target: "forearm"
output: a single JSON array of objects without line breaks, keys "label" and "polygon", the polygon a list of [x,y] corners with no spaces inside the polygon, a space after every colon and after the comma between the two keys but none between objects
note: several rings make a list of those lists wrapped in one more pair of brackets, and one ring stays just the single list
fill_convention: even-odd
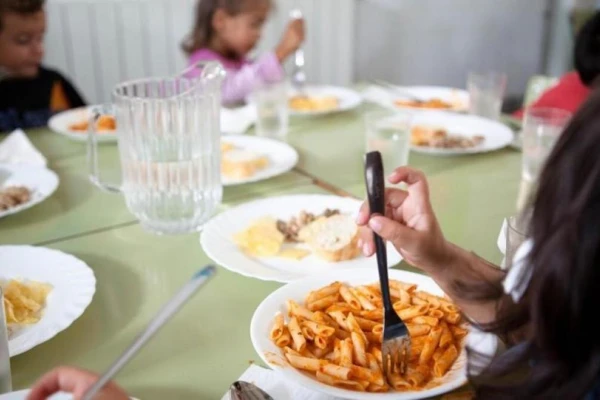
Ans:
[{"label": "forearm", "polygon": [[471,320],[483,324],[496,320],[496,308],[499,300],[502,296],[502,282],[505,276],[505,272],[499,268],[476,255],[448,242],[448,250],[449,256],[446,264],[430,268],[426,271],[438,284],[444,291]]}]

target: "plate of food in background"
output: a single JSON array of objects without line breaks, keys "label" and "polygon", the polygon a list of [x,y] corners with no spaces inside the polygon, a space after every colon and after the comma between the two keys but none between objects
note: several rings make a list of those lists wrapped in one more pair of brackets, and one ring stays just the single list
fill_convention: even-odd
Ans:
[{"label": "plate of food in background", "polygon": [[[375,260],[364,257],[358,246],[358,228],[355,222],[355,216],[362,202],[355,199],[329,195],[292,195],[261,199],[243,204],[221,213],[208,222],[203,229],[200,241],[203,249],[211,259],[225,268],[242,275],[268,281],[289,282],[308,276],[317,275],[344,268],[376,268]],[[391,244],[388,244],[388,263],[392,267],[401,261],[401,257]]]},{"label": "plate of food in background", "polygon": [[300,92],[294,89],[290,91],[288,103],[291,116],[317,116],[346,111],[356,108],[362,103],[362,99],[359,93],[346,88],[333,86],[307,86]]},{"label": "plate of food in background", "polygon": [[222,182],[224,186],[230,186],[260,181],[274,177],[290,171],[298,162],[298,154],[295,149],[286,143],[268,138],[252,136],[224,136],[221,140],[221,160]]},{"label": "plate of food in background", "polygon": [[[51,117],[48,123],[49,128],[55,132],[65,136],[76,141],[88,141],[88,131],[91,114],[91,110],[94,106],[89,107],[82,107],[61,112]],[[101,115],[98,119],[96,129],[98,142],[113,142],[117,140],[116,125],[115,117],[111,115]]]},{"label": "plate of food in background", "polygon": [[513,131],[505,125],[499,122],[475,116],[443,112],[428,112],[415,114],[411,126],[411,151],[433,155],[446,156],[473,154],[494,151],[508,146],[513,142],[514,136]]},{"label": "plate of food in background", "polygon": [[57,188],[59,183],[59,177],[52,171],[43,167],[38,167],[22,165],[4,164],[0,164],[0,218],[23,211],[40,203],[53,194]]},{"label": "plate of food in background", "polygon": [[405,87],[399,87],[393,91],[393,104],[396,108],[418,110],[442,110],[460,112],[467,112],[469,107],[469,93],[465,90],[442,87],[418,86],[409,86]]},{"label": "plate of food in background", "polygon": [[0,281],[4,294],[4,306],[9,332],[9,351],[11,357],[22,353],[50,339],[71,325],[85,310],[91,302],[95,292],[96,282],[93,271],[82,261],[71,255],[41,246],[0,246],[0,257],[2,264],[0,271]]},{"label": "plate of food in background", "polygon": [[338,270],[292,282],[271,293],[257,308],[251,320],[251,339],[256,352],[268,365],[290,381],[336,398],[368,400],[383,399],[405,400],[435,397],[459,387],[467,382],[467,362],[464,347],[469,331],[459,309],[444,294],[440,287],[430,278],[425,275],[398,270],[389,270],[390,292],[395,310],[407,324],[411,340],[411,348],[405,373],[392,373],[388,378],[382,374],[381,351],[383,313],[379,277],[376,269]]}]

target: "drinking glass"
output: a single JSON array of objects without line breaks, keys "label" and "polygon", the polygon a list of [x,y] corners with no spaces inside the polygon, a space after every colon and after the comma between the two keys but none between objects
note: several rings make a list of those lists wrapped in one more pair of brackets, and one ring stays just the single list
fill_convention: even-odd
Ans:
[{"label": "drinking glass", "polygon": [[505,259],[505,265],[508,269],[512,263],[515,255],[518,249],[525,240],[526,238],[526,225],[524,219],[518,216],[512,216],[506,219],[506,236]]},{"label": "drinking glass", "polygon": [[[386,111],[373,111],[365,115],[366,141],[366,152],[377,151],[381,153],[385,173],[390,173],[398,167],[407,165],[409,160],[411,130],[411,126],[413,115],[409,112],[385,110]],[[391,185],[386,179],[386,185]]]},{"label": "drinking glass", "polygon": [[490,72],[479,73],[473,72],[468,74],[467,87],[469,94],[469,108],[470,114],[475,115],[494,120],[500,119],[502,105],[507,83],[507,78],[504,73]]},{"label": "drinking glass", "polygon": [[563,130],[566,126],[572,115],[570,112],[558,109],[552,108],[533,107],[526,110],[524,116],[522,132],[522,179],[527,182],[535,182],[544,165],[547,158]]},{"label": "drinking glass", "polygon": [[257,114],[256,129],[256,134],[259,136],[269,137],[277,139],[283,139],[287,136],[288,130],[289,116],[287,86],[286,82],[277,82],[273,83],[264,83],[257,87],[253,94]]},{"label": "drinking glass", "polygon": [[[113,91],[114,105],[94,110],[89,132],[89,150],[90,178],[93,183],[102,189],[123,194],[128,208],[139,220],[144,228],[158,234],[188,233],[198,231],[216,210],[222,199],[222,188],[220,170],[220,121],[221,85],[225,72],[219,63],[210,62],[203,65],[200,77],[188,79],[182,75],[175,77],[141,79],[118,84]],[[123,184],[117,185],[102,183],[99,174],[95,122],[101,113],[115,114]]]}]

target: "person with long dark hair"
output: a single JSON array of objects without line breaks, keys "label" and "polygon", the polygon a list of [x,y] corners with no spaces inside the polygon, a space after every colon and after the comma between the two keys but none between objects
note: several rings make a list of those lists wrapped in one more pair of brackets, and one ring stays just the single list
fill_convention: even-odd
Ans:
[{"label": "person with long dark hair", "polygon": [[[444,238],[430,202],[427,180],[422,173],[408,167],[397,168],[388,179],[392,183],[406,182],[407,189],[386,189],[386,215],[369,216],[368,204],[364,203],[356,222],[364,227],[359,245],[367,257],[374,254],[372,231],[393,243],[405,261],[429,274],[457,304],[476,328],[498,336],[507,347],[505,351],[489,360],[485,370],[469,374],[477,399],[600,399],[600,330],[597,319],[600,314],[600,92],[596,91],[573,118],[554,148],[539,179],[537,191],[529,209],[528,238],[518,251],[511,268],[503,271],[472,253],[452,244]],[[474,349],[468,353],[471,364],[477,358]]]}]

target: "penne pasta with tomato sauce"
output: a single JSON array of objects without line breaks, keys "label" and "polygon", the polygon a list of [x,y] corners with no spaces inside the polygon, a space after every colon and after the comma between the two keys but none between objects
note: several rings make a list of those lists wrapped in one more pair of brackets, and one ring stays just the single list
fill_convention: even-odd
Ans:
[{"label": "penne pasta with tomato sauce", "polygon": [[308,373],[321,383],[348,390],[377,393],[414,391],[435,386],[452,368],[463,348],[463,341],[468,332],[459,309],[447,298],[434,295],[418,289],[417,285],[391,280],[390,287],[394,309],[406,323],[411,339],[408,367],[402,375],[396,371],[384,377],[382,365],[383,312],[381,294],[378,283],[352,287],[340,281],[310,292],[303,302],[287,301],[287,314],[277,313],[269,330],[269,337],[282,351],[290,366]]}]

